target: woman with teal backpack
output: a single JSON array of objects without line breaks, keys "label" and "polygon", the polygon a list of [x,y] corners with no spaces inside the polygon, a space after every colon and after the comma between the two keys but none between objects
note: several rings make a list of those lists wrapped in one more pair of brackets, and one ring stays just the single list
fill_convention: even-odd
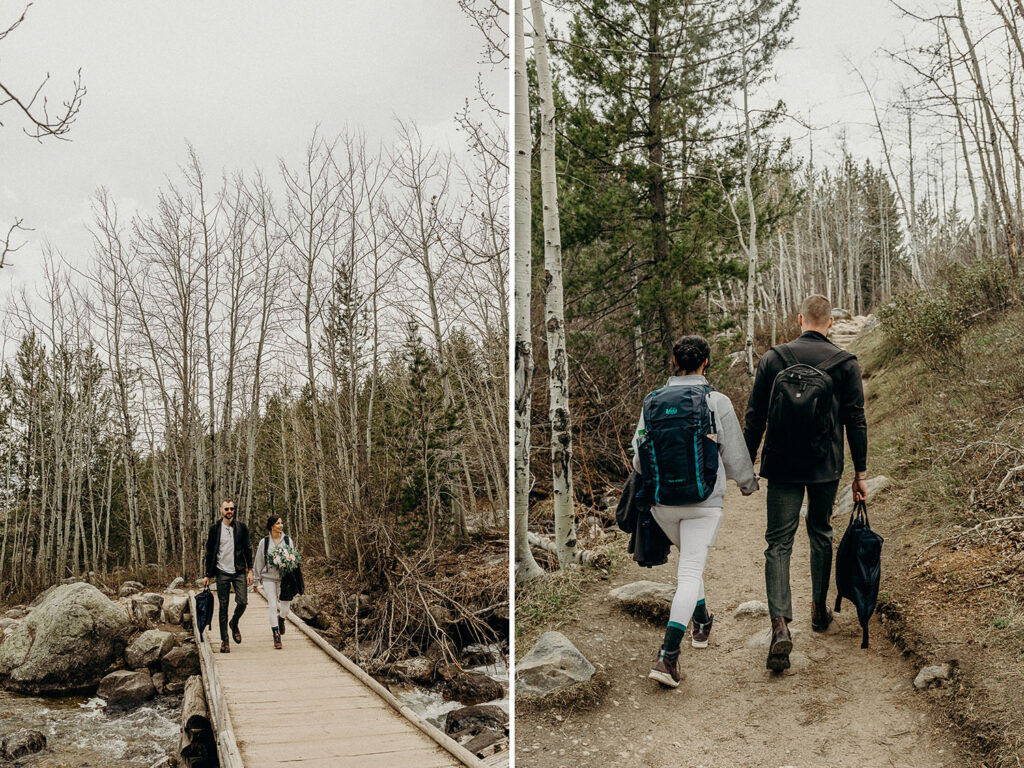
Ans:
[{"label": "woman with teal backpack", "polygon": [[677,585],[664,640],[648,677],[667,687],[677,688],[683,676],[678,667],[680,645],[692,618],[691,643],[694,648],[706,648],[713,620],[705,601],[703,574],[709,548],[713,545],[722,519],[726,480],[733,479],[746,496],[758,491],[758,483],[733,405],[727,396],[712,389],[705,377],[711,351],[705,338],[696,335],[679,338],[672,351],[677,373],[662,387],[648,395],[633,439],[634,467],[643,475],[645,491],[654,502],[652,516],[679,551]]}]

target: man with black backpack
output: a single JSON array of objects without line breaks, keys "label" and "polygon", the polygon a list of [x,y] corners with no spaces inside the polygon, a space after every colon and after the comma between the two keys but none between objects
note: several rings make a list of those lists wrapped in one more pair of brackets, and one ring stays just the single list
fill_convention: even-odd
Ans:
[{"label": "man with black backpack", "polygon": [[792,642],[788,625],[793,618],[789,568],[792,548],[805,492],[808,504],[806,521],[810,545],[812,593],[811,630],[824,633],[833,619],[827,604],[832,559],[832,531],[830,519],[844,464],[843,434],[845,430],[855,470],[852,492],[855,500],[866,499],[867,436],[861,373],[855,356],[838,348],[826,338],[832,325],[831,304],[825,296],[813,295],[804,300],[798,318],[803,334],[793,341],[773,347],[760,360],[747,406],[744,436],[752,462],[765,436],[759,475],[768,481],[765,578],[772,632],[766,668],[777,672],[788,668]]}]

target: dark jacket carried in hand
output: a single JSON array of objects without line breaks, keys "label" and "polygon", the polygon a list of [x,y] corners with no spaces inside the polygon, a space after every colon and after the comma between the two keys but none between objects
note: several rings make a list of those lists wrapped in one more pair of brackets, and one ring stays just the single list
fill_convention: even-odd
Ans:
[{"label": "dark jacket carried in hand", "polygon": [[[794,483],[819,483],[835,481],[842,476],[844,461],[843,436],[845,430],[856,471],[866,471],[867,447],[867,434],[861,373],[856,358],[850,354],[848,359],[832,368],[829,373],[833,383],[833,394],[836,417],[831,449],[821,461],[794,469],[773,466],[770,455],[763,455],[759,475],[772,480]],[[771,349],[761,358],[755,377],[746,412],[744,436],[751,460],[755,460],[766,428],[773,385],[777,376],[788,366],[776,349]],[[808,331],[786,345],[799,363],[811,366],[821,365],[841,351],[824,336],[816,331]]]},{"label": "dark jacket carried in hand", "polygon": [[[253,567],[253,554],[247,526],[235,518],[230,525],[234,530],[234,561],[236,574],[245,573]],[[205,552],[205,575],[213,580],[218,574],[217,563],[222,525],[222,519],[218,519],[209,529]]]},{"label": "dark jacket carried in hand", "polygon": [[630,475],[624,487],[616,513],[617,521],[621,529],[632,533],[627,550],[640,567],[653,567],[667,563],[671,543],[667,536],[654,519],[651,510],[651,503],[645,492],[645,485],[642,476],[634,470]]}]

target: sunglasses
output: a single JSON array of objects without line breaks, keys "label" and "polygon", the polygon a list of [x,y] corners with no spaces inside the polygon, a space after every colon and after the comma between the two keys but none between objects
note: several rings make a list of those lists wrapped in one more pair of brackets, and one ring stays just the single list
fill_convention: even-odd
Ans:
[{"label": "sunglasses", "polygon": [[235,509],[235,507],[226,507],[225,506],[224,511],[234,511]]}]

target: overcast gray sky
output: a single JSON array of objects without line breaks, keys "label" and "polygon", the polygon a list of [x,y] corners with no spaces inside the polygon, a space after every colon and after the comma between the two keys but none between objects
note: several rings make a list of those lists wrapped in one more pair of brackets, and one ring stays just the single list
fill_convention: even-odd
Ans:
[{"label": "overcast gray sky", "polygon": [[[0,298],[13,286],[38,279],[41,244],[46,239],[76,262],[91,246],[87,232],[90,198],[99,186],[108,186],[124,213],[152,210],[157,190],[185,159],[185,140],[193,142],[209,174],[258,167],[272,172],[278,157],[298,158],[317,123],[329,135],[346,127],[363,129],[370,140],[391,138],[393,115],[415,120],[426,139],[462,147],[452,119],[467,97],[474,97],[477,73],[482,71],[503,105],[508,99],[508,73],[481,63],[483,38],[451,0],[322,0],[315,2],[156,0],[35,0],[23,25],[0,44],[0,82],[29,94],[48,71],[53,77],[47,91],[53,103],[68,97],[78,68],[88,91],[69,142],[50,139],[40,144],[23,134],[24,121],[8,106],[0,114],[0,224],[6,228],[16,215],[34,228],[11,268],[0,270]],[[21,2],[0,3],[0,28],[5,28],[21,13]]]}]

